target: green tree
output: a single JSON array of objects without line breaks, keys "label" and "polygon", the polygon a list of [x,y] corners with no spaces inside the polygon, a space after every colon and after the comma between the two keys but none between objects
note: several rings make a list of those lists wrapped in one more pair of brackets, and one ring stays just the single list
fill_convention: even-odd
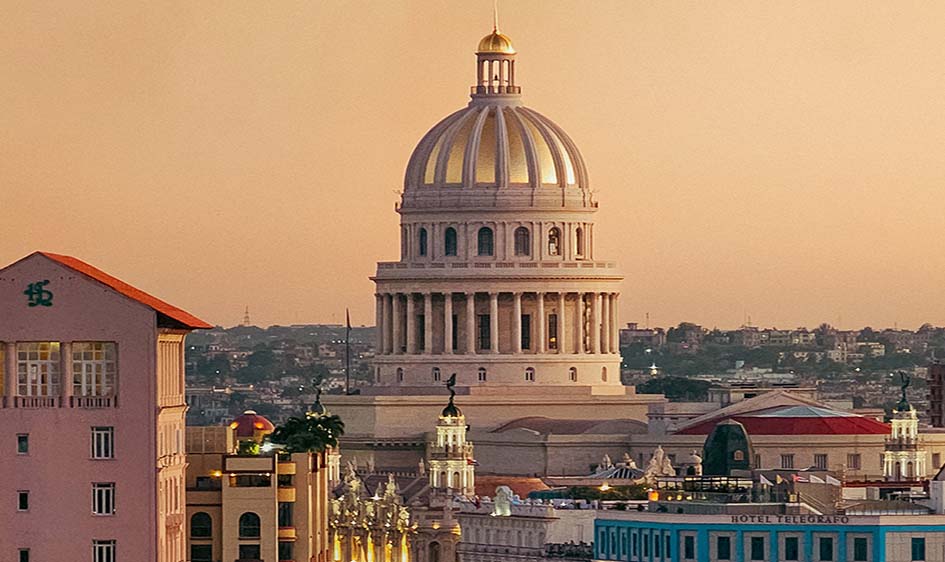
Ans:
[{"label": "green tree", "polygon": [[278,426],[270,436],[271,443],[284,445],[284,450],[290,453],[307,452],[322,452],[329,446],[336,447],[338,443],[338,438],[344,434],[344,424],[338,415],[320,415],[308,413],[303,417],[291,417],[283,424]]},{"label": "green tree", "polygon": [[664,394],[669,400],[680,401],[703,401],[707,399],[708,395],[708,390],[711,386],[709,382],[673,376],[666,376],[649,380],[642,384],[636,387],[637,393],[660,394]]}]

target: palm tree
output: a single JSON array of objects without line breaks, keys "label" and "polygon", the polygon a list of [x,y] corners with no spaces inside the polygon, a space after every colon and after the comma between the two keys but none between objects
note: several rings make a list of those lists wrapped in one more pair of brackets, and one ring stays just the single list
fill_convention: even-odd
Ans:
[{"label": "palm tree", "polygon": [[322,452],[328,447],[337,447],[339,438],[344,432],[344,424],[338,415],[320,415],[309,412],[303,417],[291,417],[283,424],[277,427],[270,436],[271,443],[284,445],[284,451],[291,453],[308,452]]}]

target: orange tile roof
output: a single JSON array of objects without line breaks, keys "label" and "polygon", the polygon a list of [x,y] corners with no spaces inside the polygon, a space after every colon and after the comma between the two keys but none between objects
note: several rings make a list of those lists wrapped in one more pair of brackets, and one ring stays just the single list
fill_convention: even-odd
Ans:
[{"label": "orange tile roof", "polygon": [[508,486],[517,495],[522,498],[528,497],[528,494],[534,491],[541,491],[551,489],[540,478],[534,477],[490,475],[479,475],[477,474],[475,478],[475,491],[478,496],[493,496],[498,486]]},{"label": "orange tile roof", "polygon": [[190,329],[209,329],[213,326],[188,313],[122,281],[77,258],[48,252],[35,252],[105,285],[125,296],[142,304]]}]

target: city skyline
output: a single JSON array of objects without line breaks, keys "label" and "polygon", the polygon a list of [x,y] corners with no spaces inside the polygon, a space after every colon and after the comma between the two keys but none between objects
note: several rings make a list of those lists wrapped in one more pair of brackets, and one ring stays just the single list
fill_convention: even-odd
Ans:
[{"label": "city skyline", "polygon": [[[18,31],[0,39],[12,58],[0,64],[0,74],[11,87],[0,114],[7,123],[0,172],[6,185],[4,207],[14,210],[0,229],[0,258],[10,263],[38,249],[76,255],[218,324],[236,325],[247,305],[255,322],[264,325],[344,321],[344,307],[350,306],[354,324],[373,324],[373,262],[398,258],[394,206],[410,152],[428,126],[467,102],[476,42],[491,26],[491,3],[321,3],[304,7],[136,8],[105,2],[90,6],[11,9],[8,25]],[[945,242],[937,235],[945,156],[934,151],[945,135],[944,79],[934,55],[945,10],[837,3],[822,7],[815,21],[804,6],[780,6],[777,13],[751,3],[677,7],[601,2],[588,14],[578,2],[503,3],[501,28],[516,41],[525,101],[566,127],[587,160],[592,187],[600,200],[598,245],[625,273],[620,320],[668,326],[687,320],[711,326],[736,327],[750,315],[755,326],[918,327],[921,323],[944,324]]]}]

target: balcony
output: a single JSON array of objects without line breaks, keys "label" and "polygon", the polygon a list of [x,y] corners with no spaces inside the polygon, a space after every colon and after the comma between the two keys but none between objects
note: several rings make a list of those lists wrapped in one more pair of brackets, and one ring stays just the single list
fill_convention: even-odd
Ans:
[{"label": "balcony", "polygon": [[58,396],[14,396],[12,399],[12,408],[34,409],[57,408],[61,406],[61,398]]},{"label": "balcony", "polygon": [[90,409],[103,409],[117,407],[117,396],[71,396],[69,399],[69,405],[71,408]]}]

